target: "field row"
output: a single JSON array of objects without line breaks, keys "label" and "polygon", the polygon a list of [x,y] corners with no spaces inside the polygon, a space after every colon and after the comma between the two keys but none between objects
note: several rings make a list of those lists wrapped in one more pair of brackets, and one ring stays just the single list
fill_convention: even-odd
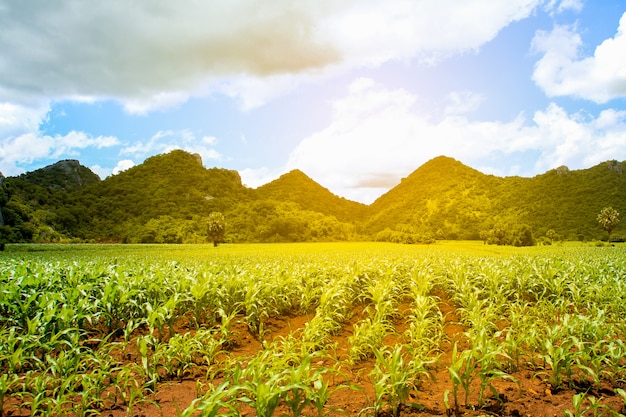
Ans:
[{"label": "field row", "polygon": [[[342,409],[349,415],[428,415],[442,413],[462,415],[544,413],[552,405],[555,412],[570,415],[620,415],[626,403],[626,322],[626,253],[620,248],[533,248],[495,253],[446,247],[408,248],[403,246],[343,244],[224,247],[112,247],[6,252],[0,259],[0,409],[4,415],[160,415],[335,415]],[[161,401],[165,392],[176,387],[193,387],[191,399],[179,396],[174,404]],[[560,398],[553,406],[545,396]]]}]

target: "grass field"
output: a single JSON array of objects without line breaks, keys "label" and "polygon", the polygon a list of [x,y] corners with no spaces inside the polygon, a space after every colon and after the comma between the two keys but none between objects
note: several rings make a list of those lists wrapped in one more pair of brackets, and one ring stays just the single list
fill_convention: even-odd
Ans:
[{"label": "grass field", "polygon": [[572,416],[625,414],[626,357],[626,248],[576,244],[522,248],[486,246],[479,242],[439,242],[429,246],[374,243],[329,243],[234,245],[71,245],[10,245],[0,255],[0,408],[3,416],[49,415],[162,416],[257,415],[261,416],[384,415],[408,416],[449,415]]}]

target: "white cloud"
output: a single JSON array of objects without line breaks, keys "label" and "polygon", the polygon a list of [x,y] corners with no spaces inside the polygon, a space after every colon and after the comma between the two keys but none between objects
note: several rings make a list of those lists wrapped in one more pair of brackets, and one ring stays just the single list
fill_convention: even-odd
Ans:
[{"label": "white cloud", "polygon": [[244,185],[251,188],[256,188],[260,186],[268,183],[276,179],[281,175],[287,172],[285,169],[274,170],[267,167],[262,167],[260,168],[247,168],[239,171],[240,176],[242,179],[243,186]]},{"label": "white cloud", "polygon": [[146,141],[140,141],[132,145],[124,147],[120,150],[120,155],[128,155],[140,159],[156,154],[166,153],[176,149],[181,149],[193,153],[197,153],[202,157],[203,163],[212,160],[218,161],[222,159],[222,155],[213,147],[218,141],[217,137],[209,136],[205,136],[199,139],[196,137],[195,133],[187,129],[180,130],[169,130],[159,131]]},{"label": "white cloud", "polygon": [[593,56],[581,57],[583,42],[581,36],[577,33],[576,28],[565,26],[557,26],[550,32],[539,31],[533,41],[533,48],[544,56],[536,63],[533,79],[538,86],[543,89],[548,96],[565,96],[569,95],[583,98],[599,103],[605,103],[615,98],[626,97],[626,12],[621,17],[616,36],[605,40],[595,49]]},{"label": "white cloud", "polygon": [[542,1],[530,0],[521,0],[501,2],[495,2],[487,0],[469,0],[462,2],[446,0],[436,2],[428,1],[401,0],[389,2],[373,1],[352,2],[349,6],[330,15],[321,23],[322,31],[329,43],[336,46],[342,53],[344,60],[356,65],[378,65],[389,60],[421,58],[427,61],[437,60],[441,56],[475,49],[494,38],[501,29],[513,22],[527,17]]},{"label": "white cloud", "polygon": [[41,100],[82,100],[114,99],[120,101],[128,112],[140,114],[179,105],[192,96],[221,92],[241,99],[245,109],[258,106],[301,83],[358,67],[376,65],[392,60],[417,58],[429,62],[460,52],[477,49],[495,37],[500,30],[514,21],[527,18],[544,0],[512,0],[497,2],[490,0],[443,1],[417,0],[348,0],[344,1],[324,0],[294,2],[290,0],[208,2],[156,0],[145,2],[129,2],[122,0],[86,3],[80,0],[62,0],[55,2],[4,2],[0,20],[0,100],[32,106]]},{"label": "white cloud", "polygon": [[470,91],[456,91],[448,94],[447,98],[447,103],[444,112],[447,115],[463,114],[470,113],[478,109],[485,98],[482,95],[474,93]]},{"label": "white cloud", "polygon": [[104,168],[99,165],[100,164],[97,164],[90,166],[89,169],[96,174],[102,179],[103,179],[110,175],[112,170],[110,169]]},{"label": "white cloud", "polygon": [[135,164],[132,160],[126,159],[122,160],[121,159],[113,169],[111,173],[112,175],[116,175],[122,172],[135,166]]},{"label": "white cloud", "polygon": [[92,137],[83,132],[72,131],[65,135],[45,135],[38,131],[23,133],[18,136],[5,138],[0,141],[0,164],[5,175],[17,175],[25,172],[21,165],[32,163],[37,160],[58,159],[62,157],[75,156],[80,149],[91,148],[99,149],[116,145],[120,143],[116,137],[104,136]]},{"label": "white cloud", "polygon": [[49,111],[49,106],[41,104],[31,107],[8,102],[0,102],[0,138],[4,138],[21,135],[23,133],[36,131],[40,125],[46,118]]},{"label": "white cloud", "polygon": [[[522,115],[508,122],[490,121],[474,121],[457,114],[445,115],[438,121],[431,115],[415,111],[417,97],[402,89],[389,89],[368,79],[359,79],[352,84],[346,96],[335,103],[332,123],[324,129],[302,140],[290,156],[286,169],[299,168],[336,194],[359,201],[371,202],[429,159],[439,155],[447,155],[487,171],[511,175],[534,175],[563,164],[576,168],[583,168],[607,159],[626,159],[626,111],[605,110],[596,118],[589,115],[569,114],[556,104],[550,104],[545,110],[537,111],[532,120],[526,120]],[[500,156],[513,156],[531,152],[539,155],[534,164],[526,167],[499,165],[493,161]],[[469,108],[475,99],[475,95],[464,93],[454,96],[458,99],[457,106],[463,107],[463,96],[470,101]]]},{"label": "white cloud", "polygon": [[583,9],[584,5],[582,0],[550,0],[544,7],[545,10],[552,15],[564,12],[570,10],[575,12],[579,12]]}]

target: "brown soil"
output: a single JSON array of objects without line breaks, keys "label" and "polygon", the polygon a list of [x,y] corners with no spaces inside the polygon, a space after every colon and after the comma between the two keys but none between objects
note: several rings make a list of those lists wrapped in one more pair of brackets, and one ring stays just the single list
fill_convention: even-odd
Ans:
[{"label": "brown soil", "polygon": [[[490,399],[485,407],[477,408],[478,398],[478,386],[474,387],[467,406],[464,405],[464,392],[459,392],[461,405],[457,411],[456,415],[471,416],[495,415],[500,416],[563,416],[566,409],[572,410],[572,397],[578,392],[568,389],[555,392],[530,370],[523,369],[511,374],[519,384],[505,380],[499,380],[493,383],[501,399]],[[444,329],[447,336],[441,347],[442,351],[439,360],[432,368],[433,379],[424,381],[418,392],[411,393],[412,403],[401,407],[399,417],[455,415],[454,411],[445,409],[444,392],[453,389],[448,372],[453,342],[457,342],[461,349],[466,344],[461,335],[466,329],[459,325],[455,309],[448,301],[442,300],[439,308],[445,316],[446,323]],[[357,308],[349,321],[344,324],[342,332],[332,340],[337,345],[332,355],[340,360],[342,371],[351,383],[359,386],[362,390],[341,389],[334,392],[329,401],[328,409],[340,409],[344,412],[335,411],[325,414],[331,416],[373,416],[374,387],[368,375],[375,365],[372,359],[352,365],[347,361],[349,349],[348,338],[353,334],[353,325],[363,318],[363,308]],[[180,381],[159,382],[154,393],[147,398],[151,401],[136,406],[131,414],[140,417],[164,417],[175,416],[197,398],[199,387],[209,384],[205,375],[199,372]],[[302,328],[314,315],[281,316],[268,319],[265,325],[267,342]],[[233,327],[237,344],[228,351],[229,357],[251,357],[262,348],[261,342],[251,334],[243,323],[237,323]],[[598,391],[590,391],[591,395],[601,399],[600,403],[622,413],[624,404],[613,392],[612,387],[607,386]],[[5,406],[5,416],[29,416],[28,409],[18,410],[14,402]],[[112,417],[128,416],[126,409],[120,406],[112,406],[110,410],[102,412],[101,416]],[[240,409],[243,416],[255,416],[255,409],[244,406]],[[336,363],[335,358],[321,358],[319,364],[326,367]],[[405,320],[398,318],[395,329],[400,333],[406,328]],[[384,342],[390,346],[399,341],[395,336],[389,336]],[[134,360],[134,354],[127,353],[121,360]],[[283,407],[275,415],[289,415],[287,409]],[[378,416],[392,416],[391,410],[386,409]],[[222,381],[219,372],[212,382],[216,384]],[[313,409],[307,409],[304,415],[315,416]],[[333,382],[336,386],[347,381],[338,380]],[[400,312],[409,309],[406,305],[399,308]],[[135,352],[129,346],[128,352]]]}]

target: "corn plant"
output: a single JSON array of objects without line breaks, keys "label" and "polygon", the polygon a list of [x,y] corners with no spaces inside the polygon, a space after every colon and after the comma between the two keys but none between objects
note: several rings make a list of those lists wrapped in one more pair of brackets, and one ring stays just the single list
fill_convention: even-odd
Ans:
[{"label": "corn plant", "polygon": [[556,345],[549,337],[544,343],[544,348],[543,352],[538,353],[537,356],[542,362],[545,370],[537,372],[534,376],[541,376],[545,382],[549,384],[553,390],[558,390],[563,388],[565,383],[572,384],[572,375],[574,374],[578,353],[575,349],[575,345],[572,339],[565,339]]},{"label": "corn plant", "polygon": [[434,351],[438,349],[444,333],[443,328],[443,324],[444,318],[433,297],[417,294],[413,297],[413,306],[408,318],[409,326],[404,332],[404,336],[413,349],[417,351],[422,355],[429,355]]},{"label": "corn plant", "polygon": [[302,341],[307,346],[310,351],[320,350],[326,348],[330,343],[330,337],[339,333],[342,325],[349,317],[348,305],[350,305],[349,294],[345,288],[340,286],[329,286],[322,291],[320,299],[320,303],[316,310],[316,314],[310,321],[306,323],[302,333]]},{"label": "corn plant", "polygon": [[131,364],[121,368],[117,373],[113,385],[115,388],[115,402],[119,398],[126,407],[127,413],[128,415],[132,415],[133,407],[141,403],[149,402],[145,394],[144,388],[137,375],[141,375],[142,368],[135,364]]},{"label": "corn plant", "polygon": [[621,339],[617,339],[607,342],[604,357],[604,366],[602,372],[606,378],[613,386],[617,386],[622,383],[626,382],[626,368],[624,365],[624,359],[626,356],[626,344]]},{"label": "corn plant", "polygon": [[590,409],[584,407],[584,402],[586,397],[586,393],[577,393],[572,398],[572,406],[573,410],[567,409],[563,412],[566,417],[584,417],[586,412]]},{"label": "corn plant", "polygon": [[621,398],[622,402],[622,407],[620,411],[622,414],[626,413],[626,391],[620,388],[615,388],[614,390],[617,395]]},{"label": "corn plant", "polygon": [[[182,381],[192,367],[201,364],[208,366],[213,364],[218,353],[219,353],[221,344],[214,330],[199,330],[192,336],[189,332],[182,335],[177,334],[170,338],[167,343],[158,345],[154,354],[154,358],[155,366],[164,368],[168,377],[175,377]],[[137,343],[144,343],[140,341]]]},{"label": "corn plant", "polygon": [[196,399],[184,410],[179,415],[179,417],[189,417],[193,416],[208,417],[215,417],[222,416],[227,417],[240,415],[234,404],[234,399],[237,393],[238,386],[232,386],[226,381],[215,388],[212,384],[203,396]]},{"label": "corn plant", "polygon": [[350,346],[349,356],[351,363],[353,363],[373,357],[376,350],[382,347],[384,339],[392,329],[391,323],[373,318],[369,317],[354,325],[354,334],[347,339]]},{"label": "corn plant", "polygon": [[316,374],[326,371],[314,371],[311,362],[315,355],[306,355],[301,360],[298,365],[287,368],[284,372],[285,390],[283,396],[284,403],[291,412],[293,417],[300,417],[303,413],[304,409],[311,403],[313,381],[317,381]]},{"label": "corn plant", "polygon": [[16,391],[19,387],[20,378],[15,374],[11,374],[3,373],[0,377],[0,416],[4,415],[2,411],[3,410],[5,401],[8,397],[6,396]]},{"label": "corn plant", "polygon": [[153,336],[149,335],[145,335],[137,338],[136,342],[137,344],[137,351],[141,364],[141,368],[146,379],[145,385],[150,389],[154,390],[159,379],[159,376],[154,352],[156,349],[156,342]]},{"label": "corn plant", "polygon": [[199,279],[195,276],[190,285],[189,290],[189,301],[191,302],[193,311],[193,321],[196,329],[199,329],[204,326],[213,326],[215,319],[211,314],[215,307],[212,301],[215,297],[213,290],[214,283],[205,276],[204,279]]},{"label": "corn plant", "polygon": [[401,345],[397,345],[393,348],[375,349],[374,352],[376,359],[375,369],[370,374],[373,381],[375,393],[374,413],[378,414],[386,404],[390,405],[394,416],[398,417],[401,405],[407,405],[412,391],[416,391],[419,387],[423,377],[432,377],[426,366],[428,363],[415,356],[409,361],[405,358],[406,353],[405,351],[406,347]]},{"label": "corn plant", "polygon": [[472,356],[476,369],[476,374],[480,382],[478,400],[481,407],[485,405],[485,399],[484,394],[488,388],[491,392],[493,397],[499,399],[499,394],[492,382],[497,379],[506,379],[514,382],[519,385],[518,381],[502,369],[506,366],[502,363],[502,359],[508,362],[511,358],[504,352],[503,346],[499,342],[497,333],[494,338],[490,335],[489,330],[481,329],[476,337],[470,339],[472,343]]},{"label": "corn plant", "polygon": [[147,312],[146,323],[152,336],[155,336],[155,330],[158,330],[158,340],[161,341],[165,338],[165,327],[167,326],[169,338],[174,335],[173,323],[177,320],[176,309],[179,299],[179,294],[174,294],[166,300],[166,302],[160,305],[154,305],[148,302],[145,306]]},{"label": "corn plant", "polygon": [[237,399],[255,409],[257,416],[264,417],[271,417],[276,409],[279,405],[286,391],[291,388],[283,385],[281,380],[283,376],[279,373],[265,373],[263,369],[247,368],[244,370],[237,364],[232,374],[233,380],[238,381],[238,390],[244,395]]},{"label": "corn plant", "polygon": [[457,344],[456,342],[454,343],[451,358],[451,364],[447,368],[453,387],[452,391],[446,390],[444,393],[444,402],[446,406],[446,409],[450,410],[451,408],[449,404],[449,394],[452,393],[454,404],[454,410],[457,415],[460,411],[459,388],[462,388],[465,394],[464,400],[465,398],[464,404],[467,405],[469,400],[470,387],[474,377],[474,362],[472,359],[473,352],[470,350],[465,350],[459,354]]}]

